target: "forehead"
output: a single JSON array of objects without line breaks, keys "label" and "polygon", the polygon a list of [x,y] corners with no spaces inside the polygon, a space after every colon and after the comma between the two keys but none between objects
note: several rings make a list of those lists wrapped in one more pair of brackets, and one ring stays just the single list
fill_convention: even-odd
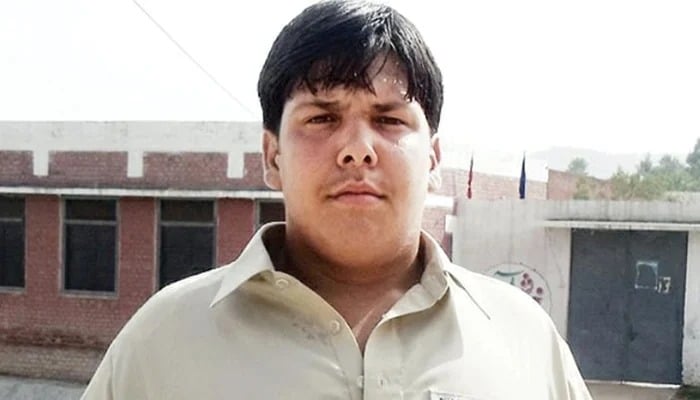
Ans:
[{"label": "forehead", "polygon": [[299,97],[317,97],[321,98],[336,97],[340,95],[365,95],[372,94],[378,97],[392,96],[405,98],[408,91],[408,81],[404,66],[394,55],[376,57],[364,71],[352,73],[352,77],[345,82],[334,84],[332,78],[324,76],[324,71],[332,69],[321,63],[313,67],[309,74],[308,80],[301,80],[291,92],[286,102]]}]

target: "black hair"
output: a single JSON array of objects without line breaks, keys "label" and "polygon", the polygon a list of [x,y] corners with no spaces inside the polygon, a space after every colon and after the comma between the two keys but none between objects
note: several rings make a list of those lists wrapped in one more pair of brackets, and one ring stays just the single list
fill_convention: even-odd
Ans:
[{"label": "black hair", "polygon": [[262,108],[264,128],[278,135],[284,105],[294,90],[303,87],[313,92],[338,86],[373,91],[370,66],[377,59],[386,62],[390,56],[396,56],[407,76],[407,99],[417,101],[421,106],[433,134],[438,128],[443,100],[442,75],[429,49],[415,26],[400,13],[388,6],[361,1],[330,0],[317,3],[307,8],[283,28],[271,48],[259,76],[258,93]]}]

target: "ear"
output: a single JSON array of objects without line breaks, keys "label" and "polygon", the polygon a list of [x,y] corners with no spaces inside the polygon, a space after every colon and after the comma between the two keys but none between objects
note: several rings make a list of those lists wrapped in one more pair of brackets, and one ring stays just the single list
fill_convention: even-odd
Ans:
[{"label": "ear", "polygon": [[279,168],[279,159],[280,155],[278,137],[266,129],[263,134],[263,161],[264,181],[269,188],[275,190],[281,190],[282,186]]},{"label": "ear", "polygon": [[430,157],[431,165],[429,175],[429,191],[433,192],[438,190],[441,186],[442,181],[441,178],[440,166],[441,156],[441,152],[438,133],[436,133],[431,137],[430,150]]}]

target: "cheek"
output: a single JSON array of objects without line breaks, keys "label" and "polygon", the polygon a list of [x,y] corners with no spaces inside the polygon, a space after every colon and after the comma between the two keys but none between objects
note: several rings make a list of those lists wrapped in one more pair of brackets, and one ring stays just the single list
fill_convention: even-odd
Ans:
[{"label": "cheek", "polygon": [[405,135],[398,140],[397,145],[398,148],[409,150],[410,149],[418,149],[423,146],[425,146],[427,142],[423,136],[424,135],[417,134],[412,134]]},{"label": "cheek", "polygon": [[289,141],[281,148],[280,167],[280,175],[283,183],[283,187],[287,188],[303,186],[315,180],[314,177],[321,173],[322,167],[328,163],[328,156],[327,152],[312,143],[306,143],[302,141]]},{"label": "cheek", "polygon": [[280,144],[281,152],[292,159],[291,161],[298,163],[302,163],[306,160],[313,159],[319,159],[328,154],[330,150],[331,141],[327,137],[320,134],[311,134],[302,130],[297,131],[295,130],[289,130]]},{"label": "cheek", "polygon": [[406,199],[413,198],[428,190],[428,181],[430,168],[431,164],[429,154],[430,149],[429,142],[418,135],[407,135],[393,145],[390,151],[386,154],[387,158],[387,163],[385,167],[385,171],[390,174],[393,188],[402,198]]},{"label": "cheek", "polygon": [[428,173],[430,166],[430,153],[431,149],[430,145],[430,141],[425,138],[424,135],[416,134],[410,134],[412,135],[407,135],[398,140],[392,149],[393,156],[400,159],[405,166],[404,167],[417,172],[423,172]]}]

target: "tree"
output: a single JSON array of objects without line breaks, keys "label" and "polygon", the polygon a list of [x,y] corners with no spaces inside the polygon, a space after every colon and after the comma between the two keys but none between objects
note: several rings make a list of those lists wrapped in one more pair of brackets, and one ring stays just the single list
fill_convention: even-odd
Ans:
[{"label": "tree", "polygon": [[576,190],[573,195],[573,199],[580,200],[589,200],[593,197],[591,193],[593,188],[589,177],[582,176],[577,180],[576,185]]},{"label": "tree", "polygon": [[635,173],[629,174],[620,169],[611,177],[611,182],[614,199],[628,199],[651,200],[664,198],[667,192],[678,191],[687,191],[698,190],[700,181],[693,176],[693,166],[689,163],[697,161],[700,168],[700,140],[694,152],[688,156],[689,166],[684,165],[678,158],[665,154],[655,165],[650,156],[646,156],[638,165]]},{"label": "tree", "polygon": [[579,176],[579,177],[576,183],[576,190],[573,196],[574,199],[581,200],[587,200],[591,198],[591,186],[588,180],[587,171],[588,163],[583,157],[577,157],[572,159],[567,168],[567,172]]},{"label": "tree", "polygon": [[688,168],[688,172],[691,177],[693,189],[700,191],[700,138],[698,138],[692,152],[687,155],[686,161]]},{"label": "tree", "polygon": [[638,164],[634,173],[627,173],[620,168],[610,179],[613,199],[627,199],[650,200],[668,198],[667,193],[672,192],[700,191],[700,138],[698,138],[693,150],[687,157],[685,164],[677,158],[670,155],[664,155],[655,165],[649,154]]},{"label": "tree", "polygon": [[687,167],[678,159],[669,155],[664,155],[659,161],[658,165],[652,168],[650,175],[655,179],[658,180],[659,184],[667,191],[689,191],[693,190],[693,179]]},{"label": "tree", "polygon": [[585,159],[580,157],[575,157],[577,158],[572,159],[567,168],[567,172],[577,175],[583,176],[587,176],[587,171],[588,163]]},{"label": "tree", "polygon": [[643,160],[637,165],[637,172],[638,174],[643,176],[648,174],[652,171],[653,167],[653,162],[650,154],[647,154]]},{"label": "tree", "polygon": [[665,192],[656,179],[645,177],[640,171],[647,165],[641,164],[638,168],[637,172],[631,174],[627,173],[619,167],[615,174],[610,179],[612,190],[612,198],[618,200],[652,200],[661,198]]}]

